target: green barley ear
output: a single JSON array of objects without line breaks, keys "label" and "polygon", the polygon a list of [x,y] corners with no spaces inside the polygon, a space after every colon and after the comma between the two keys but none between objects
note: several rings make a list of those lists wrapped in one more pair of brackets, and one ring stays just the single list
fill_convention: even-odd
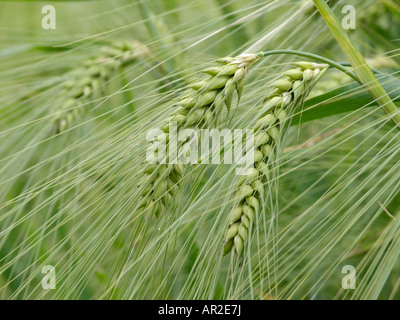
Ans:
[{"label": "green barley ear", "polygon": [[[189,85],[187,90],[181,95],[174,107],[175,109],[167,119],[161,126],[166,136],[166,141],[169,141],[169,122],[177,122],[177,135],[184,129],[189,128],[211,128],[216,122],[222,111],[225,106],[230,111],[233,95],[236,92],[239,99],[241,94],[246,76],[249,68],[262,57],[262,54],[244,54],[234,57],[226,57],[216,61],[221,65],[203,70],[202,73],[207,75],[207,78]],[[173,196],[184,173],[184,166],[180,163],[171,165],[168,159],[161,161],[163,159],[155,159],[158,165],[148,164],[145,170],[146,175],[143,179],[139,186],[141,191],[141,198],[139,206],[149,208],[152,213],[157,216],[166,210],[167,205]],[[159,206],[152,205],[160,202]]]},{"label": "green barley ear", "polygon": [[67,80],[62,84],[61,93],[58,100],[60,104],[57,107],[57,113],[61,112],[55,121],[55,133],[59,133],[65,131],[71,124],[74,121],[81,116],[85,109],[77,107],[78,101],[82,103],[92,98],[107,81],[117,72],[122,68],[143,58],[148,57],[150,53],[147,47],[136,41],[113,41],[107,46],[101,48],[99,56],[85,61],[79,66],[67,74]]},{"label": "green barley ear", "polygon": [[249,232],[255,221],[257,216],[261,209],[265,182],[268,178],[272,160],[276,153],[277,140],[281,138],[281,132],[285,121],[292,110],[300,105],[308,95],[314,85],[320,78],[328,68],[328,65],[308,62],[296,62],[297,68],[283,72],[283,77],[275,81],[271,84],[272,90],[264,102],[260,114],[253,127],[255,133],[254,142],[254,162],[248,171],[245,179],[240,179],[236,194],[236,198],[239,204],[235,206],[230,213],[229,224],[225,237],[225,242],[223,254],[225,255],[234,250],[239,257],[246,247],[246,243],[250,235]]}]

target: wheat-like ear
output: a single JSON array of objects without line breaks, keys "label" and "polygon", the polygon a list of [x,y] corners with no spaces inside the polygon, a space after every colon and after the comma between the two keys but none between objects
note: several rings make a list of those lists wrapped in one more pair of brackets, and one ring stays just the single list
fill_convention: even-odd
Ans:
[{"label": "wheat-like ear", "polygon": [[288,70],[284,73],[282,78],[276,81],[271,84],[272,91],[266,99],[262,107],[260,115],[253,128],[255,133],[254,142],[254,162],[244,177],[238,184],[236,198],[239,204],[231,211],[228,228],[225,237],[224,256],[234,248],[238,256],[242,254],[245,244],[248,240],[249,236],[249,231],[252,226],[261,207],[261,200],[264,193],[264,185],[263,181],[267,180],[271,165],[271,162],[274,157],[277,142],[281,137],[281,130],[284,123],[288,116],[288,112],[299,106],[309,93],[312,87],[327,69],[329,65],[306,62],[296,62],[297,68]]},{"label": "wheat-like ear", "polygon": [[122,68],[143,58],[148,57],[150,53],[147,47],[136,41],[112,41],[109,45],[101,48],[101,54],[94,58],[89,59],[76,68],[70,71],[67,75],[67,79],[62,85],[58,100],[61,105],[57,105],[57,117],[55,121],[55,133],[59,133],[66,130],[77,118],[82,115],[86,108],[77,107],[78,101],[82,103],[93,97],[96,92],[117,72]]},{"label": "wheat-like ear", "polygon": [[[188,90],[182,94],[175,106],[175,110],[171,114],[161,126],[162,129],[166,136],[166,141],[169,141],[169,125],[171,121],[177,124],[177,132],[178,136],[182,129],[193,128],[211,128],[225,107],[230,111],[234,92],[237,92],[238,100],[240,98],[248,69],[257,61],[262,57],[262,54],[244,54],[234,57],[226,57],[216,61],[221,65],[203,70],[202,73],[208,75],[206,79],[190,84]],[[146,208],[153,214],[157,216],[166,209],[171,197],[176,193],[178,183],[182,178],[184,171],[184,166],[180,162],[173,164],[169,164],[170,159],[165,159],[164,155],[155,153],[155,158],[153,164],[149,164],[144,171],[145,175],[140,183],[141,193],[140,207]]]}]

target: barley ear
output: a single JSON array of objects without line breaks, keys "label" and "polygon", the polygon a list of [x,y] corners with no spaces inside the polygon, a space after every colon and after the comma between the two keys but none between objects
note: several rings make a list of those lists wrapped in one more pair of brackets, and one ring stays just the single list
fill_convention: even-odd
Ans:
[{"label": "barley ear", "polygon": [[[234,57],[226,57],[216,61],[221,65],[205,69],[201,73],[207,77],[189,85],[187,90],[179,97],[175,104],[173,112],[161,126],[167,137],[166,140],[169,141],[169,122],[174,120],[177,124],[177,133],[186,128],[198,129],[207,128],[214,126],[221,114],[223,108],[230,110],[233,97],[236,91],[239,99],[240,97],[246,76],[250,67],[263,56],[260,54],[247,54]],[[141,195],[141,206],[143,202],[147,203],[151,200],[155,201],[159,200],[163,203],[167,203],[172,199],[172,194],[176,192],[177,187],[184,174],[184,168],[181,161],[178,158],[178,163],[173,165],[173,169],[167,173],[163,170],[155,177],[150,190],[146,189]],[[159,185],[164,183],[165,178],[171,183],[161,190]],[[170,159],[166,159],[166,164],[158,163],[162,167],[171,167]],[[162,204],[157,209],[165,212],[167,208]],[[178,150],[185,147],[185,142],[178,145]]]},{"label": "barley ear", "polygon": [[275,157],[277,141],[281,138],[281,130],[285,122],[290,111],[299,106],[308,94],[313,86],[327,69],[327,65],[313,63],[311,62],[299,62],[295,64],[299,67],[284,72],[282,77],[271,84],[271,92],[267,97],[263,105],[260,109],[260,116],[256,120],[253,128],[255,132],[254,145],[254,163],[248,172],[247,179],[240,179],[237,189],[236,197],[238,205],[233,208],[230,214],[229,221],[229,225],[225,236],[224,255],[234,250],[238,257],[243,253],[250,236],[250,231],[256,220],[257,214],[261,211],[264,194],[264,181],[267,180],[273,158]]},{"label": "barley ear", "polygon": [[122,68],[139,60],[149,56],[149,50],[142,44],[136,41],[112,41],[109,46],[102,47],[100,50],[100,55],[91,59],[85,61],[75,69],[70,71],[66,76],[68,80],[63,83],[61,89],[62,93],[58,100],[62,102],[57,107],[57,114],[54,131],[57,134],[62,132],[69,128],[74,121],[80,118],[87,109],[87,107],[82,107],[81,104],[87,103],[93,98],[112,76]]}]

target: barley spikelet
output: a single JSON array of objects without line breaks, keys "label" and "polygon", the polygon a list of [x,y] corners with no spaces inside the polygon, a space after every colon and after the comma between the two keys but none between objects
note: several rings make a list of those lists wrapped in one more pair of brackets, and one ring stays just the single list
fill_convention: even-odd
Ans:
[{"label": "barley spikelet", "polygon": [[[177,135],[184,129],[191,128],[209,128],[213,126],[225,107],[230,110],[234,93],[240,98],[248,68],[261,58],[262,54],[244,54],[236,57],[228,57],[218,60],[219,66],[214,67],[203,70],[202,73],[206,74],[207,78],[198,82],[191,84],[188,90],[182,94],[175,106],[175,109],[162,125],[161,128],[166,136],[166,141],[169,142],[169,123],[174,122],[177,126]],[[145,175],[139,187],[143,188],[141,194],[140,207],[146,207],[150,212],[158,217],[161,212],[164,212],[169,202],[177,190],[177,186],[183,175],[184,171],[184,167],[182,163],[168,164],[169,160],[162,155],[155,153],[155,159],[145,168]]]},{"label": "barley spikelet", "polygon": [[239,257],[242,253],[249,236],[249,232],[261,208],[264,191],[264,185],[263,181],[267,180],[278,139],[280,139],[284,123],[288,116],[288,112],[301,104],[310,91],[313,85],[327,69],[328,65],[305,62],[300,62],[296,64],[298,68],[287,70],[282,78],[276,81],[271,84],[272,90],[266,99],[261,110],[260,116],[257,120],[253,128],[255,133],[254,142],[254,162],[252,166],[239,182],[236,197],[238,204],[231,212],[229,221],[229,225],[225,237],[224,255],[230,252],[233,248]]},{"label": "barley spikelet", "polygon": [[82,63],[82,65],[71,71],[67,75],[68,80],[63,83],[59,94],[60,107],[57,103],[57,112],[61,112],[55,121],[55,132],[59,133],[67,129],[73,121],[80,117],[86,108],[77,107],[79,99],[80,104],[92,98],[111,77],[123,67],[149,55],[148,49],[137,41],[115,41],[101,49],[101,55],[95,58],[90,59]]}]

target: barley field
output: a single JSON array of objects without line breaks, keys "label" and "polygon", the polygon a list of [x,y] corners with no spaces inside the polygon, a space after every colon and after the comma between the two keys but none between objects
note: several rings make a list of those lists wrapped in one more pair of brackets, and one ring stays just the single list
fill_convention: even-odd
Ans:
[{"label": "barley field", "polygon": [[297,300],[400,299],[400,5],[397,0],[139,0],[0,1],[0,299],[115,300]]}]

